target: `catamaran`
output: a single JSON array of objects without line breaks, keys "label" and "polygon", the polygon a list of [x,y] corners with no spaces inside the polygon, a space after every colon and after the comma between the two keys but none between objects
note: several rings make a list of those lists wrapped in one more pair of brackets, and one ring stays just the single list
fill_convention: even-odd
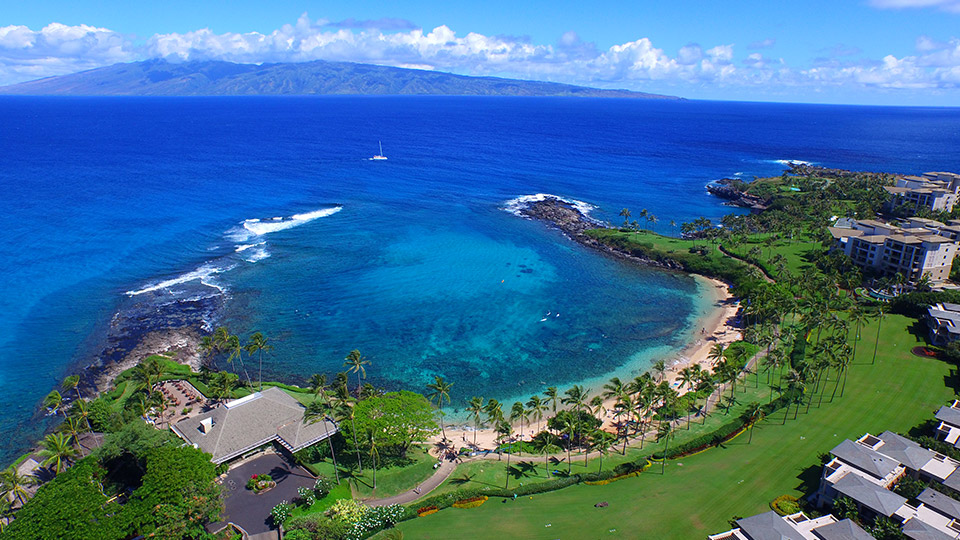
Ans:
[{"label": "catamaran", "polygon": [[378,140],[379,148],[380,149],[379,154],[378,154],[368,159],[371,160],[387,160],[388,158],[383,155],[382,147],[382,143]]}]

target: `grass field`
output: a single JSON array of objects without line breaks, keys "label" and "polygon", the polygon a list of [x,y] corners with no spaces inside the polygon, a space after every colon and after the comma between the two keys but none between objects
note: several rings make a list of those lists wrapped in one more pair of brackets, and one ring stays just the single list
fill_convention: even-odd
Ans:
[{"label": "grass field", "polygon": [[[876,365],[870,365],[876,321],[865,327],[855,366],[851,367],[844,396],[804,413],[782,425],[783,412],[766,419],[757,426],[751,445],[745,433],[721,447],[666,463],[666,474],[660,475],[657,466],[639,477],[622,480],[606,486],[579,485],[530,498],[503,501],[494,499],[479,508],[466,510],[452,509],[402,523],[398,528],[410,539],[483,538],[582,539],[627,537],[669,539],[705,538],[709,534],[728,530],[730,518],[764,512],[773,498],[781,494],[808,495],[816,489],[820,473],[820,456],[845,438],[857,438],[865,432],[906,431],[931,417],[936,408],[956,395],[957,375],[954,367],[935,359],[914,357],[909,349],[922,342],[912,332],[917,322],[898,315],[884,319]],[[608,501],[608,508],[594,508],[595,502]]]},{"label": "grass field", "polygon": [[421,447],[412,447],[406,454],[414,463],[401,467],[388,467],[377,470],[376,490],[373,489],[373,470],[366,466],[362,475],[354,470],[354,475],[351,480],[355,495],[361,498],[382,498],[392,496],[414,488],[432,475],[434,471],[433,465],[438,462],[436,458],[430,455]]}]

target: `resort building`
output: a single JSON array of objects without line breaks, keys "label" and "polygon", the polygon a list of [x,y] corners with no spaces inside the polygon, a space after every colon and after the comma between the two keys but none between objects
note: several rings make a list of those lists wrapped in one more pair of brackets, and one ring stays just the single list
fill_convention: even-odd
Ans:
[{"label": "resort building", "polygon": [[956,204],[960,187],[960,175],[947,172],[929,172],[919,176],[904,176],[898,178],[895,185],[884,188],[895,197],[891,202],[892,208],[907,206],[916,211],[923,207],[936,212],[944,211],[949,213]]},{"label": "resort building", "polygon": [[708,540],[873,540],[873,537],[849,519],[839,520],[832,515],[828,515],[812,519],[801,512],[785,516],[770,511],[765,513],[737,520],[738,527],[726,532],[709,536]]},{"label": "resort building", "polygon": [[950,406],[943,406],[936,412],[936,419],[940,422],[937,428],[937,438],[960,449],[960,401],[954,400]]},{"label": "resort building", "polygon": [[929,338],[932,344],[942,346],[947,344],[960,338],[960,305],[948,303],[939,303],[928,307],[926,316],[926,320],[929,330]]},{"label": "resort building", "polygon": [[919,218],[910,218],[901,225],[888,224],[875,220],[859,220],[851,227],[828,227],[835,241],[833,249],[842,251],[856,264],[862,268],[886,275],[902,274],[910,281],[916,281],[925,275],[934,283],[941,282],[947,279],[958,248],[957,240],[960,235],[960,222],[947,225],[936,221]]},{"label": "resort building", "polygon": [[304,420],[305,407],[284,391],[274,386],[230,402],[208,412],[179,421],[171,427],[178,436],[195,447],[212,455],[212,461],[218,464],[254,453],[274,443],[292,453],[322,441],[336,433],[338,429],[333,421],[323,420],[308,424]]}]

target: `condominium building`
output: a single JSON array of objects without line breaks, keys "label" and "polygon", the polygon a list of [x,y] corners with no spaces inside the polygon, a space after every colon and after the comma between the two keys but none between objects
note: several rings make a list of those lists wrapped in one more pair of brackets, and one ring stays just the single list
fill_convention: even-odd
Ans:
[{"label": "condominium building", "polygon": [[853,227],[830,227],[829,231],[835,240],[834,249],[840,249],[859,266],[886,275],[902,274],[910,281],[917,281],[925,274],[934,283],[948,279],[954,256],[957,252],[960,235],[960,221],[953,220],[948,224],[921,218],[911,218],[899,225],[888,224],[875,220],[860,220],[853,223]]},{"label": "condominium building", "polygon": [[898,178],[895,185],[886,187],[887,191],[895,196],[892,202],[892,206],[910,206],[915,211],[924,206],[933,211],[951,211],[956,203],[960,189],[960,175],[947,172],[929,172],[919,176],[904,176]]}]

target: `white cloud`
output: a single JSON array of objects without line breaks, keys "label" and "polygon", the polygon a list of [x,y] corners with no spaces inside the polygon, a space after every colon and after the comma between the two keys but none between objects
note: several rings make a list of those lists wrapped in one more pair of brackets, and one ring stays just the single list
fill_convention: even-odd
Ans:
[{"label": "white cloud", "polygon": [[869,5],[882,9],[897,9],[920,8],[937,8],[944,11],[960,13],[960,0],[869,0]]},{"label": "white cloud", "polygon": [[[829,88],[861,89],[866,88],[960,90],[960,40],[938,41],[920,35],[913,55],[888,55],[881,59],[852,59],[855,55],[831,50],[830,57],[814,59],[809,67],[788,66],[782,59],[766,57],[759,51],[738,54],[733,44],[721,44],[705,47],[692,42],[670,55],[646,37],[602,49],[570,30],[559,37],[555,44],[538,44],[525,37],[491,36],[475,33],[459,35],[449,27],[387,31],[373,27],[380,25],[405,26],[405,20],[347,21],[333,24],[326,20],[311,20],[305,13],[294,22],[267,33],[215,33],[207,28],[183,33],[158,34],[136,44],[130,37],[105,28],[51,24],[36,32],[24,26],[0,27],[0,85],[122,62],[161,57],[172,61],[215,60],[248,63],[338,60],[446,71],[470,75],[493,75],[642,90],[655,86],[661,91],[717,86],[748,91],[753,88],[790,87],[817,91]],[[754,49],[775,43],[772,38],[749,46]]]},{"label": "white cloud", "polygon": [[747,48],[752,50],[761,49],[771,48],[776,44],[776,40],[772,38],[768,38],[763,40],[750,43]]}]

